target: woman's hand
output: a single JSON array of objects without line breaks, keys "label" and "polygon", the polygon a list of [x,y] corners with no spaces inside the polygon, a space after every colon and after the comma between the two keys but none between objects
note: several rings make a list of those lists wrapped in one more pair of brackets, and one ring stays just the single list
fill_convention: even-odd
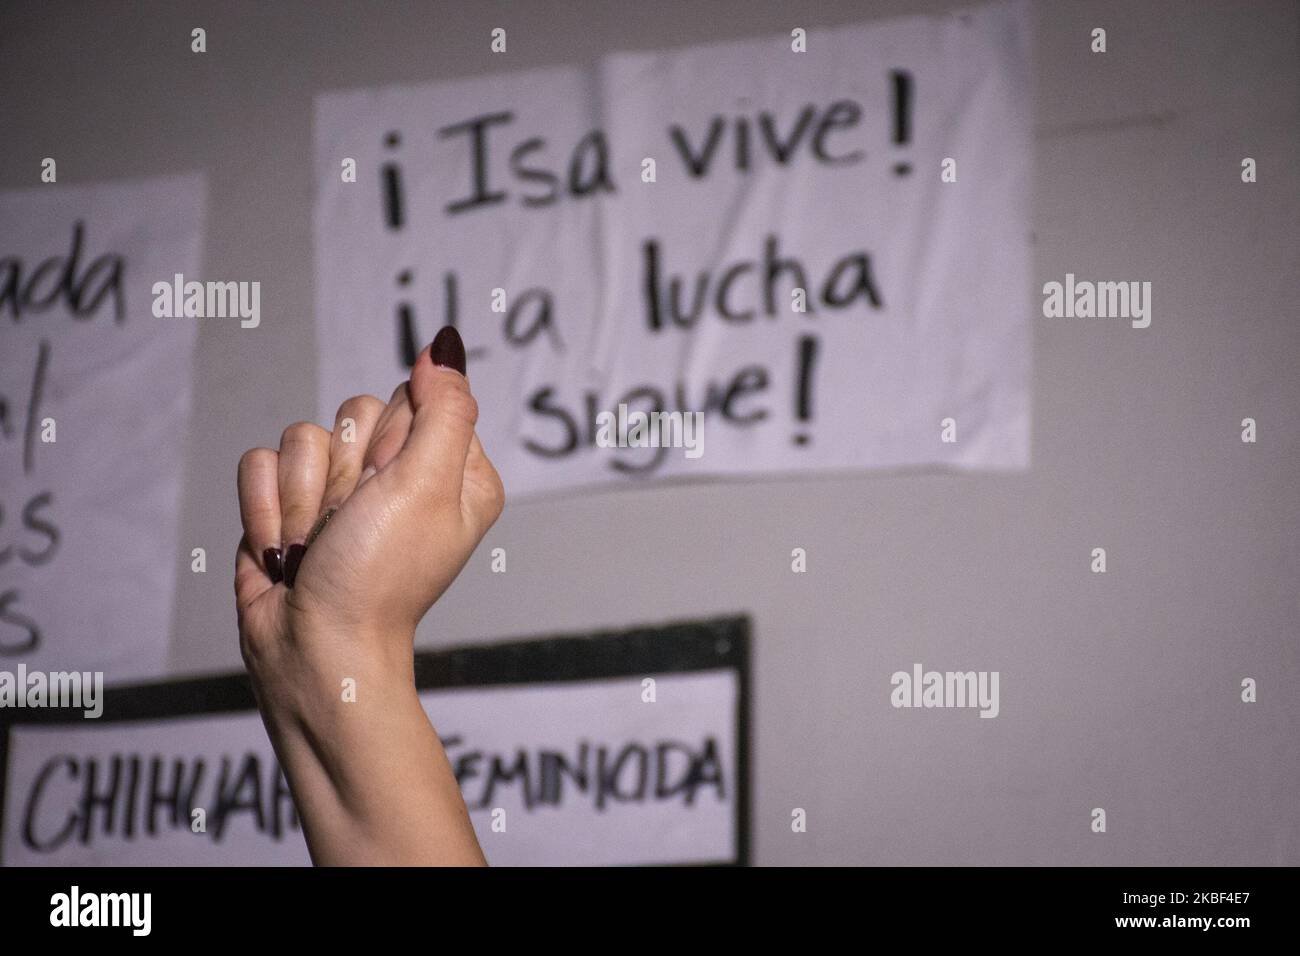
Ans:
[{"label": "woman's hand", "polygon": [[442,330],[386,405],[372,396],[352,397],[339,408],[333,432],[305,422],[286,428],[278,452],[265,448],[247,451],[239,465],[239,499],[245,534],[238,555],[235,582],[241,649],[269,733],[295,798],[313,857],[318,863],[470,863],[483,861],[450,767],[414,691],[413,644],[416,625],[459,572],[502,509],[503,485],[473,432],[478,412],[464,372],[464,347],[451,327]]}]

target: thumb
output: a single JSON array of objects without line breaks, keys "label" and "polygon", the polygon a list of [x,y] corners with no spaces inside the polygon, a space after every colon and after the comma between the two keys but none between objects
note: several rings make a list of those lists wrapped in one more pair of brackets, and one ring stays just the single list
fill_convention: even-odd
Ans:
[{"label": "thumb", "polygon": [[465,374],[465,353],[463,343],[454,327],[446,326],[438,333],[430,347],[420,353],[411,372],[409,394],[414,413],[410,433],[399,457],[405,469],[418,470],[422,481],[432,481],[438,489],[459,500],[466,462],[479,410]]}]

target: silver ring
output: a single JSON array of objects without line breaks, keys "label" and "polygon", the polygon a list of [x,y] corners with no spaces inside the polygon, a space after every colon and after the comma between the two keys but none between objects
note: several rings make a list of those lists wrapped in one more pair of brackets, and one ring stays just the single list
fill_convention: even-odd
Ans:
[{"label": "silver ring", "polygon": [[336,508],[327,508],[316,523],[307,537],[305,544],[306,548],[310,546],[323,530],[337,510]]}]

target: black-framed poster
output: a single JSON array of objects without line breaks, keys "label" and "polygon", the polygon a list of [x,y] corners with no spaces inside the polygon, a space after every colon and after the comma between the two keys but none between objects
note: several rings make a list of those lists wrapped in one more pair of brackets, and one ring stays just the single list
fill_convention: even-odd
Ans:
[{"label": "black-framed poster", "polygon": [[[749,622],[741,616],[578,635],[567,635],[416,653],[416,678],[420,697],[446,749],[489,862],[498,865],[585,865],[744,864],[748,862]],[[3,802],[0,806],[0,862],[9,865],[304,865],[310,862],[289,793],[255,707],[246,675],[230,675],[109,688],[99,718],[86,718],[80,710],[7,709],[0,724]]]}]

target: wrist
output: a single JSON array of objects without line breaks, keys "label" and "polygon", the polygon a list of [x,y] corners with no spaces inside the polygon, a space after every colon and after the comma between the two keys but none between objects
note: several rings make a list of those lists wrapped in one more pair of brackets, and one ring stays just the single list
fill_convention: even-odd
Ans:
[{"label": "wrist", "polygon": [[373,721],[383,708],[406,707],[418,701],[414,681],[414,628],[381,632],[367,629],[327,627],[296,620],[269,656],[246,660],[260,708],[272,734],[322,738],[338,734]]},{"label": "wrist", "polygon": [[382,634],[314,630],[309,634],[298,630],[285,641],[283,652],[261,679],[251,667],[260,708],[278,758],[300,809],[315,818],[372,822],[381,815],[386,795],[373,786],[390,774],[388,764],[407,763],[436,739],[415,689],[412,646],[413,634]]}]

